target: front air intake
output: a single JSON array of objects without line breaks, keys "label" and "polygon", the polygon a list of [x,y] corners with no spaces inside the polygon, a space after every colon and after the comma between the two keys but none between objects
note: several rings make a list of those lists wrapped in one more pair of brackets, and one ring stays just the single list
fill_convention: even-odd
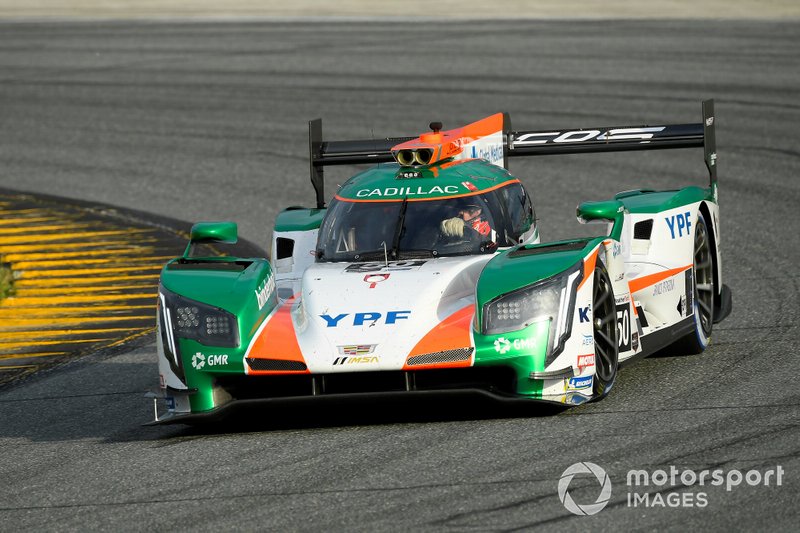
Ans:
[{"label": "front air intake", "polygon": [[248,365],[252,370],[259,371],[304,371],[308,369],[305,363],[301,361],[283,360],[272,359],[246,358]]},{"label": "front air intake", "polygon": [[438,364],[456,362],[461,362],[469,360],[474,349],[471,347],[424,354],[411,357],[407,360],[407,365],[412,366]]}]

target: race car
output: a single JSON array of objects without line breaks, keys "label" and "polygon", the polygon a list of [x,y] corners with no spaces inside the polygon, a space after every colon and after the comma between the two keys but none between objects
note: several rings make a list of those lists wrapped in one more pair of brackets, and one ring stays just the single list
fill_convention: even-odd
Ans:
[{"label": "race car", "polygon": [[[546,402],[569,406],[603,398],[613,388],[620,363],[667,348],[680,353],[699,353],[709,345],[713,325],[731,312],[731,293],[722,281],[713,101],[704,101],[702,123],[570,130],[512,131],[508,114],[499,113],[458,129],[443,131],[439,122],[417,137],[356,141],[323,141],[321,119],[309,122],[311,180],[316,194],[315,208],[289,208],[277,215],[270,258],[195,257],[197,244],[237,242],[237,228],[234,222],[204,222],[194,225],[185,254],[163,266],[158,297],[157,351],[163,404],[156,400],[154,423],[191,423],[217,418],[237,406],[313,397],[363,398],[464,390],[511,402]],[[637,190],[619,193],[609,200],[584,202],[576,208],[579,222],[605,224],[602,236],[541,243],[532,201],[520,180],[508,171],[508,159],[521,156],[692,147],[703,147],[710,186],[663,191]],[[369,168],[345,181],[326,205],[323,168],[334,164],[370,164]]]}]

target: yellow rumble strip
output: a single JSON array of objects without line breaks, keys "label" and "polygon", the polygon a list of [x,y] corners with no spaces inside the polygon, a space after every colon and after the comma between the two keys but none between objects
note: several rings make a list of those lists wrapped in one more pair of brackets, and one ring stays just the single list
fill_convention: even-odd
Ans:
[{"label": "yellow rumble strip", "polygon": [[158,279],[161,267],[168,259],[182,254],[188,236],[182,232],[148,225],[107,207],[74,204],[67,201],[0,192],[0,384],[105,348],[112,348],[154,332]]}]

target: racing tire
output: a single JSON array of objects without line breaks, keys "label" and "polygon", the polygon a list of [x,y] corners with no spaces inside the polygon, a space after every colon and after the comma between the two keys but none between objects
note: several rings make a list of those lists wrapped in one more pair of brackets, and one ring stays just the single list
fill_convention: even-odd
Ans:
[{"label": "racing tire", "polygon": [[714,276],[714,261],[711,249],[711,242],[706,224],[703,215],[698,212],[698,217],[695,228],[693,255],[693,312],[695,327],[695,331],[686,335],[676,343],[676,347],[683,353],[695,355],[703,352],[710,342],[714,315],[714,297],[715,293]]},{"label": "racing tire", "polygon": [[593,300],[592,298],[595,362],[595,373],[593,387],[593,400],[600,400],[609,393],[615,382],[618,368],[619,351],[617,313],[614,294],[610,279],[604,265],[598,261],[594,271]]}]

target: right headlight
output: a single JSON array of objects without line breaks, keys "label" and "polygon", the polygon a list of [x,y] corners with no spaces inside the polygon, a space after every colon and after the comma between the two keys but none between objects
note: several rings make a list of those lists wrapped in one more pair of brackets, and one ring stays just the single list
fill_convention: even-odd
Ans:
[{"label": "right headlight", "polygon": [[482,333],[486,335],[506,333],[523,329],[537,322],[548,320],[550,321],[547,355],[547,363],[553,360],[563,349],[564,344],[571,334],[572,318],[574,312],[577,287],[583,276],[583,261],[579,261],[575,266],[555,276],[498,297],[484,305]]},{"label": "right headlight", "polygon": [[195,340],[207,346],[228,347],[239,347],[239,334],[236,317],[227,311],[217,307],[183,297],[166,290],[161,286],[160,291],[160,298],[163,305],[163,318],[172,334],[176,337]]}]

